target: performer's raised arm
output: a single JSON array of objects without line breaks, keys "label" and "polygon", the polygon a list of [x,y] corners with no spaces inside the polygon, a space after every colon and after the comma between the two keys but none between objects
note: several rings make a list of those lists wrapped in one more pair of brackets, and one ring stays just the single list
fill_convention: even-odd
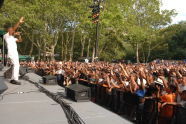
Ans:
[{"label": "performer's raised arm", "polygon": [[24,21],[24,17],[21,17],[18,22],[13,26],[15,27],[12,27],[15,32],[21,23],[22,24]]}]

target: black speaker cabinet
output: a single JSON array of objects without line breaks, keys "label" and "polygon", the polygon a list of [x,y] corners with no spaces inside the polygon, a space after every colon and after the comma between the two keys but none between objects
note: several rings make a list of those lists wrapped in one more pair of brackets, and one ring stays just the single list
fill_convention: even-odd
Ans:
[{"label": "black speaker cabinet", "polygon": [[47,76],[43,76],[43,83],[49,85],[56,85],[57,83],[57,81],[56,76],[48,75]]},{"label": "black speaker cabinet", "polygon": [[89,100],[91,96],[90,88],[82,85],[80,84],[73,84],[71,85],[67,87],[66,87],[65,91],[66,89],[66,93],[67,97],[77,102],[85,101],[89,101]]},{"label": "black speaker cabinet", "polygon": [[[13,67],[12,65],[8,70],[4,72],[4,76],[6,79],[10,79],[12,77],[12,73]],[[19,72],[20,76],[22,76],[26,74],[27,72],[27,67],[24,67],[20,66]]]}]

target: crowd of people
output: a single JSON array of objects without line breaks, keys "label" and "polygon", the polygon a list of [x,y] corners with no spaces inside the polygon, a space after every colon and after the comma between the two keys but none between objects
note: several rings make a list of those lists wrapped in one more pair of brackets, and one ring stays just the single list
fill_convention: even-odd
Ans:
[{"label": "crowd of people", "polygon": [[68,86],[73,83],[71,79],[82,80],[88,82],[86,83],[95,84],[104,87],[107,95],[111,95],[111,94],[114,89],[118,89],[123,92],[129,92],[139,97],[139,109],[143,109],[143,111],[145,107],[145,112],[141,113],[147,117],[143,123],[155,123],[154,119],[149,119],[152,114],[155,110],[148,106],[150,100],[154,100],[157,104],[158,122],[166,124],[171,123],[174,113],[174,106],[178,106],[186,109],[186,64],[181,61],[155,61],[150,63],[132,64],[117,63],[101,62],[90,63],[74,62],[53,61],[49,62],[40,61],[36,62],[21,62],[20,64],[23,66],[29,67],[35,70],[35,72],[42,76],[49,75],[58,75],[56,76],[62,75],[66,78],[64,78],[63,86]]}]

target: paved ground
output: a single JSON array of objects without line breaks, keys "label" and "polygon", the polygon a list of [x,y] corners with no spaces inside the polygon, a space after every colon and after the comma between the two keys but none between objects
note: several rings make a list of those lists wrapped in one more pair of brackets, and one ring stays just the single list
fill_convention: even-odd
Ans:
[{"label": "paved ground", "polygon": [[[3,78],[3,71],[1,71],[0,74],[0,81],[4,81],[7,85],[8,86],[8,90],[3,93],[3,99],[0,100],[0,123],[3,124],[66,124],[68,123],[65,115],[60,105],[55,102],[43,93],[39,92],[37,88],[32,84],[24,80],[21,80],[22,84],[22,85],[18,86],[10,84],[8,80]],[[130,122],[121,117],[98,105],[91,102],[74,102],[70,100],[66,99],[63,99],[68,103],[69,103],[80,116],[84,121],[87,124],[103,124],[101,123],[110,124],[130,124]],[[43,86],[50,91],[54,93],[59,93],[59,92],[65,95],[64,88],[61,87],[56,85],[51,86],[43,85],[41,86]],[[39,80],[39,78],[31,76],[33,79],[31,80]]]}]

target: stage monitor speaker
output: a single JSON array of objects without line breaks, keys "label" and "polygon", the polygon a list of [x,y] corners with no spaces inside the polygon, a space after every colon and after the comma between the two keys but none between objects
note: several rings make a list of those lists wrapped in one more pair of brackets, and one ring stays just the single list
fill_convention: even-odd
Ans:
[{"label": "stage monitor speaker", "polygon": [[89,100],[91,96],[90,88],[82,85],[80,84],[73,84],[71,85],[65,88],[67,89],[65,89],[66,91],[67,98],[69,98],[77,102],[85,101],[89,101]]},{"label": "stage monitor speaker", "polygon": [[0,82],[0,94],[1,94],[8,89],[7,85],[3,82]]},{"label": "stage monitor speaker", "polygon": [[57,80],[56,76],[48,75],[47,76],[43,76],[43,83],[49,85],[56,85],[57,84]]},{"label": "stage monitor speaker", "polygon": [[[4,72],[4,76],[6,79],[10,79],[12,76],[12,72],[13,66],[11,66],[8,70]],[[20,66],[20,68],[19,72],[20,76],[24,76],[27,72],[27,67],[24,67]]]}]

